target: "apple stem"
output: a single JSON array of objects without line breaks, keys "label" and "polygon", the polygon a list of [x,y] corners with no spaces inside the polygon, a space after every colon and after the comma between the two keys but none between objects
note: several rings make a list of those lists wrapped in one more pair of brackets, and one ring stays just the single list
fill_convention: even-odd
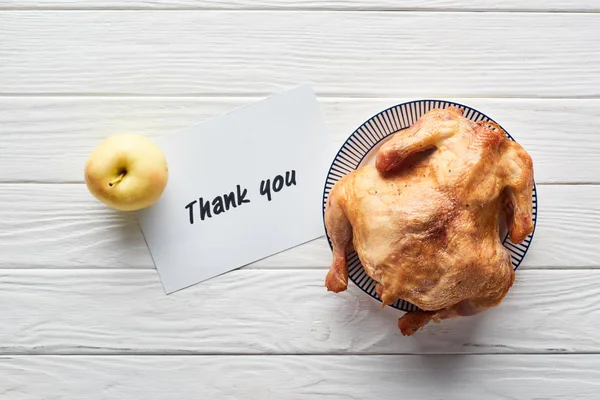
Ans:
[{"label": "apple stem", "polygon": [[118,183],[122,180],[125,175],[125,173],[123,172],[116,178],[113,181],[109,182],[109,186],[111,187]]}]

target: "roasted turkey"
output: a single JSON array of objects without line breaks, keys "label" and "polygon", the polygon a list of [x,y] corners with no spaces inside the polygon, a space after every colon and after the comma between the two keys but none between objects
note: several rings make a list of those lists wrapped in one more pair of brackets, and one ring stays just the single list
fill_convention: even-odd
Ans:
[{"label": "roasted turkey", "polygon": [[532,159],[520,145],[509,139],[498,125],[488,122],[474,122],[464,117],[460,108],[450,108],[430,110],[407,129],[395,133],[379,149],[374,166],[363,166],[340,179],[331,190],[326,204],[325,217],[326,228],[333,246],[333,261],[326,278],[326,289],[335,292],[345,291],[348,283],[347,254],[355,249],[367,274],[377,282],[376,290],[384,306],[401,299],[418,306],[420,310],[404,314],[397,323],[403,335],[411,335],[430,322],[460,316],[469,316],[498,305],[504,298],[514,281],[514,273],[509,254],[500,239],[500,217],[505,219],[510,239],[514,243],[521,243],[533,230],[532,209],[533,171]]}]

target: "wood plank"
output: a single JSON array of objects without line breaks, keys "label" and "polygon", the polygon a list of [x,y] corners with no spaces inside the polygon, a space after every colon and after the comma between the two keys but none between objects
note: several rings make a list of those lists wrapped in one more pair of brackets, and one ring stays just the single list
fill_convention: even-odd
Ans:
[{"label": "wood plank", "polygon": [[4,323],[0,327],[0,354],[326,354],[489,353],[558,353],[573,352],[600,353],[600,270],[524,270],[518,272],[515,284],[501,305],[480,315],[431,325],[414,337],[402,337],[397,327],[397,318],[402,314],[391,308],[382,309],[378,303],[352,284],[347,292],[338,295],[327,291],[324,286],[325,270],[282,271],[250,270],[235,271],[168,296],[164,294],[156,271],[56,270],[0,270],[0,303],[5,305],[2,314]]},{"label": "wood plank", "polygon": [[[135,132],[153,138],[171,134],[180,129],[260,100],[262,98],[172,98],[20,97],[0,97],[0,182],[83,182],[83,164],[91,151],[105,136],[120,132]],[[496,99],[468,98],[451,100],[474,107],[500,122],[531,154],[535,162],[536,182],[543,183],[600,182],[600,145],[595,127],[600,125],[600,100]],[[409,99],[373,99],[321,98],[320,102],[325,118],[337,147],[364,121],[380,111]]]},{"label": "wood plank", "polygon": [[[94,199],[84,184],[46,185],[2,185],[0,192],[0,252],[0,268],[155,268],[134,213],[115,212]],[[330,250],[322,238],[255,263],[251,267],[302,267],[323,266],[329,262]]]},{"label": "wood plank", "polygon": [[267,94],[310,81],[321,95],[447,97],[451,96],[500,97],[600,97],[600,14],[514,13],[508,19],[506,13],[369,12],[276,12],[176,11],[165,13],[138,11],[84,11],[62,12],[11,11],[0,13],[0,25],[3,39],[0,44],[0,86],[2,93],[187,94]]},{"label": "wood plank", "polygon": [[418,0],[262,0],[106,0],[100,1],[92,0],[3,0],[0,9],[149,9],[162,9],[175,10],[179,9],[194,10],[271,10],[275,9],[288,10],[308,9],[319,10],[401,10],[459,10],[482,11],[576,11],[580,12],[600,10],[600,5],[588,0],[571,0],[566,2],[562,0],[507,0],[500,2],[493,0],[432,0],[425,2]]},{"label": "wood plank", "polygon": [[0,361],[0,372],[4,378],[0,383],[0,392],[19,400],[37,400],[51,393],[55,399],[151,399],[155,400],[194,399],[201,393],[203,398],[230,399],[387,399],[399,397],[413,399],[487,399],[491,400],[520,399],[561,399],[596,400],[600,387],[600,358],[596,356],[566,355],[503,356],[499,355],[427,356],[285,356],[269,357],[265,356],[195,357],[176,356],[162,357],[81,357],[3,357]]},{"label": "wood plank", "polygon": [[[1,186],[0,195],[0,268],[153,268],[152,260],[134,215],[111,210],[94,199],[83,184],[44,185],[34,184],[6,184]],[[556,186],[538,186],[539,198],[539,220],[533,244],[523,263],[523,268],[600,268],[600,248],[597,244],[600,240],[600,186],[592,185],[580,186],[576,185]],[[252,264],[252,268],[300,268],[309,267],[328,268],[331,261],[331,253],[325,238],[317,240]]]}]

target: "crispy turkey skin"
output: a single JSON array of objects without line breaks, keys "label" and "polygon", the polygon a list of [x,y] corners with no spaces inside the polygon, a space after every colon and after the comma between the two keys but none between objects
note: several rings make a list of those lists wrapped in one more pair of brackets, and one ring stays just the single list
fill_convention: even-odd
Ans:
[{"label": "crispy turkey skin", "polygon": [[348,276],[347,253],[355,249],[368,275],[377,282],[377,292],[385,307],[400,298],[415,304],[423,311],[405,313],[397,323],[403,335],[411,335],[431,321],[475,314],[500,303],[514,282],[514,274],[508,251],[503,247],[499,235],[499,216],[505,217],[511,241],[521,243],[533,230],[532,209],[533,167],[531,158],[520,145],[508,139],[500,127],[494,124],[472,121],[462,116],[461,108],[432,109],[410,127],[394,134],[378,151],[375,166],[364,166],[348,174],[335,184],[329,195],[325,212],[326,227],[333,246],[333,261],[326,278],[326,286],[330,291],[339,292],[347,288]]}]

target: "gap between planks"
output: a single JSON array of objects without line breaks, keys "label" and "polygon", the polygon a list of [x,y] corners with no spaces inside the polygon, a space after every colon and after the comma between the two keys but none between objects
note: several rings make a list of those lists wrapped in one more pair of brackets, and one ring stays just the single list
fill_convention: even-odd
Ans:
[{"label": "gap between planks", "polygon": [[[45,181],[31,180],[17,180],[13,181],[9,180],[0,180],[0,186],[5,185],[78,185],[86,183],[82,180],[73,181],[67,180],[61,181],[43,180]],[[584,181],[579,182],[577,181],[573,181],[571,182],[552,182],[536,183],[536,186],[599,186],[600,182]]]},{"label": "gap between planks", "polygon": [[500,353],[485,352],[477,353],[440,352],[428,353],[411,352],[387,353],[355,353],[351,352],[337,353],[255,353],[244,353],[190,352],[160,352],[154,353],[150,352],[122,353],[110,353],[98,354],[67,352],[63,353],[40,354],[32,353],[28,354],[24,353],[1,353],[0,360],[8,359],[14,357],[18,358],[39,357],[87,357],[91,358],[112,357],[223,357],[244,357],[253,358],[266,356],[271,357],[344,357],[348,356],[355,357],[376,357],[380,356],[387,357],[410,356],[420,357],[427,356],[432,356],[436,357],[443,356],[458,356],[462,357],[481,356],[509,357],[520,356],[541,356],[545,357],[568,356],[579,356],[600,355],[600,351],[596,352],[574,351],[576,352],[557,352],[553,353],[543,352],[522,352]]},{"label": "gap between planks", "polygon": [[[204,92],[175,94],[127,93],[108,92],[96,93],[56,92],[22,93],[0,93],[0,98],[68,98],[72,99],[101,98],[114,98],[135,100],[139,98],[148,99],[169,99],[188,98],[200,100],[221,99],[233,99],[240,98],[260,101],[286,91],[282,90],[276,91],[245,93],[212,93]],[[582,95],[574,96],[568,95],[562,96],[558,95],[546,96],[531,96],[515,94],[511,95],[495,94],[434,94],[430,93],[426,96],[411,96],[416,100],[423,100],[468,99],[531,100],[599,100],[600,95]],[[392,100],[396,97],[373,94],[363,94],[326,92],[316,91],[318,98],[341,101],[346,100]],[[398,98],[407,98],[407,96],[398,96]],[[297,86],[303,85],[300,81]]]},{"label": "gap between planks", "polygon": [[276,7],[245,7],[226,9],[228,8],[204,7],[117,7],[62,7],[58,6],[22,7],[4,7],[0,6],[0,12],[29,12],[33,11],[66,12],[91,11],[133,11],[156,12],[174,12],[189,11],[212,12],[287,12],[377,12],[400,13],[420,12],[427,13],[485,13],[508,14],[598,14],[600,10],[578,9],[567,10],[547,9],[504,9],[482,8],[464,8],[442,7],[438,8],[400,7],[396,8],[384,7],[296,7],[292,8]]},{"label": "gap between planks", "polygon": [[[20,266],[19,268],[0,268],[0,274],[3,271],[41,271],[39,272],[54,271],[84,272],[93,271],[122,271],[126,272],[156,270],[156,268],[138,267],[140,268],[129,267],[114,269],[103,267],[94,266],[86,267],[71,267],[58,265],[51,268],[42,268],[37,266],[29,268]],[[292,271],[300,272],[307,271],[319,271],[328,270],[330,266],[254,266],[250,265],[233,269],[224,273],[229,273],[240,270],[249,271],[269,271],[273,272]],[[600,269],[600,263],[599,265],[585,266],[561,267],[539,266],[529,266],[517,269],[516,274],[521,270],[552,271],[561,271],[594,270]],[[321,237],[314,240],[320,240],[325,237]],[[286,251],[285,249],[282,253]]]}]

